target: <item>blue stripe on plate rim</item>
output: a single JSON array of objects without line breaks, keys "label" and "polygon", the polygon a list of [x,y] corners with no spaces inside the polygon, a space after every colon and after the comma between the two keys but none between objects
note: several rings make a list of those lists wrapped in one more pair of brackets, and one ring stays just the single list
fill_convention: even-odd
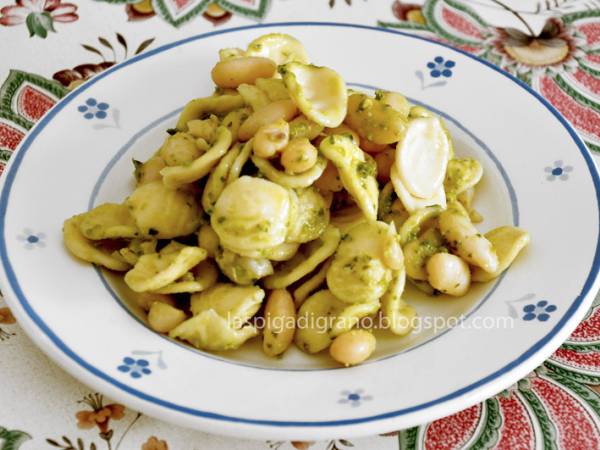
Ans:
[{"label": "blue stripe on plate rim", "polygon": [[567,311],[547,334],[518,357],[503,367],[477,381],[434,400],[398,410],[364,417],[340,420],[318,421],[285,421],[247,418],[230,416],[182,406],[148,395],[117,380],[85,361],[58,338],[32,308],[22,291],[8,257],[6,244],[5,227],[6,211],[13,182],[25,154],[39,132],[68,104],[91,86],[103,78],[131,64],[167,50],[187,43],[217,35],[255,29],[302,26],[352,28],[399,35],[431,43],[470,58],[492,69],[513,82],[528,92],[539,101],[552,113],[568,132],[577,146],[586,162],[596,190],[598,217],[600,223],[600,177],[594,162],[584,143],[562,115],[544,98],[523,82],[498,67],[467,52],[427,38],[395,30],[385,29],[365,25],[328,22],[281,22],[246,26],[215,31],[191,37],[165,45],[136,56],[106,70],[66,96],[45,115],[28,134],[11,160],[6,174],[0,197],[0,258],[6,278],[12,291],[26,314],[64,355],[100,379],[141,400],[176,411],[194,416],[227,422],[278,427],[326,427],[350,425],[383,420],[408,414],[450,401],[470,392],[496,379],[536,356],[536,353],[561,331],[570,318],[576,313],[584,300],[590,293],[600,269],[600,228],[596,244],[596,249],[591,269],[580,294],[575,298]]}]

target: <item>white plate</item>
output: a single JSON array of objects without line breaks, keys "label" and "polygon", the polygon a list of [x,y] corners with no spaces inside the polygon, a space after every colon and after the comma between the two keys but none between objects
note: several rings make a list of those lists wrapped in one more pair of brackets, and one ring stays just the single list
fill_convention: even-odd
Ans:
[{"label": "white plate", "polygon": [[[23,327],[44,351],[81,381],[134,408],[163,419],[212,432],[254,438],[313,439],[374,434],[406,427],[447,415],[501,391],[536,367],[570,334],[585,313],[598,287],[599,227],[599,178],[593,162],[577,135],[547,102],[514,78],[473,56],[425,39],[387,30],[351,25],[307,23],[287,23],[217,31],[155,49],[103,72],[62,100],[32,130],[10,162],[1,195],[0,250],[3,291]],[[459,155],[474,155],[483,162],[485,173],[476,205],[485,216],[482,231],[504,224],[520,225],[531,232],[532,243],[500,281],[480,286],[464,299],[426,299],[410,290],[404,296],[417,307],[421,317],[456,317],[454,328],[418,331],[406,339],[382,338],[372,362],[350,369],[332,369],[326,358],[311,358],[293,348],[282,360],[268,361],[255,347],[217,356],[200,352],[149,331],[99,272],[73,259],[63,248],[61,230],[63,219],[106,200],[119,201],[131,191],[131,158],[147,158],[165,137],[164,130],[175,123],[177,111],[189,98],[208,95],[212,89],[209,74],[220,48],[243,46],[265,32],[288,32],[303,41],[314,63],[336,68],[353,87],[396,89],[445,116]]]}]

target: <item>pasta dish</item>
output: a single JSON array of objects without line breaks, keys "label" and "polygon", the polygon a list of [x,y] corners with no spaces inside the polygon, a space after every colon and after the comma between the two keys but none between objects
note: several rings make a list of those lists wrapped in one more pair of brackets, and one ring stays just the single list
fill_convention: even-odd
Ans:
[{"label": "pasta dish", "polygon": [[65,221],[63,231],[66,247],[75,257],[120,274],[147,315],[147,323],[154,330],[209,352],[236,349],[251,339],[260,337],[265,355],[279,357],[292,345],[311,355],[328,349],[332,358],[344,366],[355,365],[367,360],[377,346],[375,336],[361,321],[368,316],[384,319],[388,332],[400,336],[409,334],[416,311],[402,295],[407,281],[429,294],[451,298],[465,295],[473,283],[488,283],[507,269],[531,239],[525,230],[505,225],[482,234],[475,225],[484,219],[474,208],[475,190],[483,175],[481,162],[455,154],[452,139],[442,119],[423,107],[411,104],[401,93],[381,90],[371,94],[348,89],[342,77],[330,68],[311,65],[302,43],[287,34],[267,34],[252,41],[246,49],[224,48],[210,74],[216,87],[211,96],[191,100],[183,109],[174,128],[166,130],[165,141],[147,161],[134,161],[135,190],[121,203],[105,203]]}]

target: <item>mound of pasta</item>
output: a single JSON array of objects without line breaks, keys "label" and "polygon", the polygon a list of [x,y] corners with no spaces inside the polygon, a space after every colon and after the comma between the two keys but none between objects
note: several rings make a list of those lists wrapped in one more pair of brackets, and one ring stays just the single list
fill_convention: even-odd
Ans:
[{"label": "mound of pasta", "polygon": [[63,231],[66,248],[77,258],[119,273],[147,315],[149,327],[206,351],[232,350],[261,335],[265,355],[280,356],[293,344],[310,355],[328,349],[334,359],[345,366],[364,362],[376,348],[376,339],[362,319],[369,317],[385,319],[387,331],[401,337],[411,332],[415,310],[403,296],[406,280],[429,294],[448,298],[466,295],[472,284],[491,281],[507,269],[530,240],[527,231],[506,225],[481,234],[475,224],[484,220],[473,207],[475,190],[484,173],[478,160],[456,156],[450,135],[442,119],[421,106],[414,106],[398,92],[376,91],[374,95],[348,90],[341,76],[330,68],[311,65],[302,44],[287,34],[269,34],[252,41],[246,49],[232,48],[222,49],[211,74],[216,87],[212,96],[190,100],[150,160],[134,162],[135,190],[121,203],[105,203],[65,221]]}]

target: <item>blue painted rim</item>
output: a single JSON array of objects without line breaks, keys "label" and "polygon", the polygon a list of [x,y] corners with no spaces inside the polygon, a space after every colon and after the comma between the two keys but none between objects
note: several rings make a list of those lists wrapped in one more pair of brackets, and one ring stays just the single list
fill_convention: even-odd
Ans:
[{"label": "blue painted rim", "polygon": [[[447,113],[410,97],[407,99],[412,103],[426,108],[453,124],[472,139],[484,152],[496,167],[506,185],[510,200],[514,226],[519,226],[519,212],[517,196],[509,176],[499,160],[487,145],[459,121]],[[133,135],[113,156],[102,171],[92,190],[88,203],[88,210],[94,209],[100,191],[112,169],[135,143],[143,136],[162,123],[170,119],[181,112],[183,108],[178,108],[152,121]],[[455,327],[449,328],[433,336],[418,344],[393,354],[366,361],[362,366],[375,363],[409,353],[435,341],[453,330],[478,311],[491,297],[497,289],[508,272],[504,271],[495,281],[493,285],[479,302],[473,305],[467,313],[462,315],[460,320]],[[203,351],[166,336],[159,334],[160,337],[177,346],[200,356],[230,364],[260,370],[295,372],[305,372],[339,370],[345,370],[341,367],[296,369],[270,367],[266,367],[246,362],[237,361]],[[104,270],[98,267],[94,268],[103,286],[117,304],[121,307],[136,321],[147,328],[147,324],[131,310],[119,296],[105,275]],[[346,82],[347,86],[355,87],[375,91],[382,88],[360,83]]]},{"label": "blue painted rim", "polygon": [[10,167],[5,175],[4,184],[0,198],[0,257],[6,277],[11,288],[26,314],[39,328],[66,356],[97,377],[141,400],[179,412],[194,416],[226,422],[279,427],[327,427],[366,423],[401,416],[431,407],[454,399],[472,391],[496,379],[522,364],[533,356],[558,333],[575,313],[591,290],[600,270],[600,229],[596,245],[596,249],[591,269],[580,294],[573,301],[566,313],[547,334],[512,362],[476,382],[436,399],[403,409],[375,415],[350,419],[326,421],[291,421],[263,420],[230,416],[181,406],[146,394],[115,379],[86,362],[61,341],[35,312],[25,297],[8,258],[6,243],[5,226],[6,212],[11,189],[19,167],[28,149],[41,130],[68,104],[91,86],[108,75],[138,61],[145,59],[174,47],[212,36],[246,30],[301,26],[352,28],[398,35],[427,42],[466,56],[492,69],[513,82],[528,92],[545,106],[557,119],[567,131],[580,151],[589,169],[596,192],[598,218],[600,223],[600,178],[591,155],[577,133],[549,102],[523,82],[494,65],[462,50],[422,37],[398,31],[362,25],[325,22],[282,22],[260,25],[254,25],[210,32],[181,40],[158,48],[134,57],[97,75],[77,90],[69,94],[50,110],[27,136],[12,159]]}]

